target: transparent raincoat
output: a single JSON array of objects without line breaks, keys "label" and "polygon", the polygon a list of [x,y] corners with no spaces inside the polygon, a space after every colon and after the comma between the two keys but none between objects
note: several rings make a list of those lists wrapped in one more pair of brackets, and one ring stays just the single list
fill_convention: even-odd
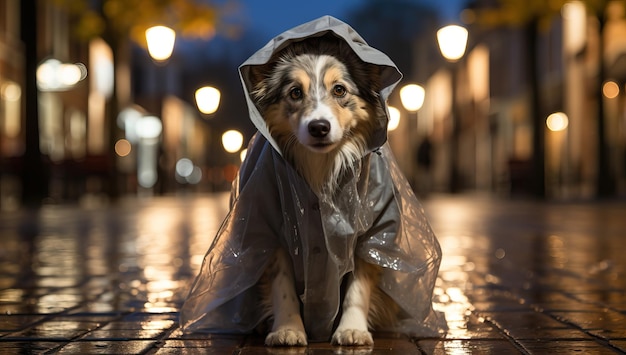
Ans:
[{"label": "transparent raincoat", "polygon": [[181,310],[181,324],[185,332],[242,333],[252,331],[268,317],[259,305],[259,292],[256,285],[275,250],[280,247],[288,251],[293,264],[296,288],[302,304],[302,317],[310,341],[329,341],[340,312],[342,283],[346,275],[353,271],[355,256],[383,267],[382,277],[378,286],[398,303],[406,316],[394,328],[385,330],[405,333],[414,336],[433,336],[445,330],[445,319],[432,309],[431,298],[441,258],[441,251],[420,204],[398,167],[386,141],[388,117],[380,117],[379,133],[370,144],[371,150],[358,162],[354,174],[341,180],[339,192],[331,197],[318,197],[292,166],[284,160],[279,149],[267,130],[264,121],[248,94],[254,86],[249,70],[250,66],[266,64],[274,53],[303,38],[331,33],[346,41],[363,61],[380,66],[382,82],[379,99],[385,101],[401,77],[400,72],[386,55],[371,47],[348,25],[332,17],[326,16],[294,28],[276,37],[242,64],[239,70],[251,119],[259,131],[252,139],[231,193],[231,208],[205,257],[200,271]]}]

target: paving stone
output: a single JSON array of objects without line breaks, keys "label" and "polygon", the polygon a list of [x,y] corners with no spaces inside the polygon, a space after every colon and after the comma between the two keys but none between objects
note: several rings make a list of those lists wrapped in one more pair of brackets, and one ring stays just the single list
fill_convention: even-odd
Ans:
[{"label": "paving stone", "polygon": [[201,340],[167,340],[160,348],[155,350],[154,354],[164,355],[165,354],[234,354],[236,350],[241,349],[244,337],[240,337],[239,339],[233,338],[220,338]]},{"label": "paving stone", "polygon": [[506,340],[491,340],[472,339],[468,340],[426,340],[418,341],[419,348],[427,354],[437,355],[448,354],[523,354],[523,352],[510,342]]},{"label": "paving stone", "polygon": [[44,318],[40,315],[24,315],[18,314],[14,315],[0,314],[0,332],[11,332],[24,329],[38,322]]},{"label": "paving stone", "polygon": [[434,296],[436,308],[445,314],[450,331],[440,338],[412,339],[398,334],[374,333],[374,347],[341,347],[316,342],[302,348],[266,348],[263,335],[183,334],[178,325],[178,313],[189,286],[227,210],[229,194],[212,194],[184,198],[162,197],[145,200],[127,199],[107,208],[85,209],[70,205],[44,206],[41,210],[0,213],[0,354],[46,353],[75,354],[498,354],[626,354],[626,260],[623,256],[623,239],[626,226],[626,204],[606,202],[584,203],[555,203],[531,201],[511,201],[471,196],[433,196],[423,203],[444,254]]},{"label": "paving stone", "polygon": [[46,321],[35,325],[26,329],[17,332],[11,333],[3,337],[2,340],[9,339],[9,340],[14,339],[25,340],[29,339],[40,340],[45,340],[68,341],[89,332],[93,329],[97,328],[100,324],[92,322],[60,321]]},{"label": "paving stone", "polygon": [[590,340],[578,340],[574,341],[557,339],[548,341],[530,340],[522,340],[518,340],[522,347],[531,354],[549,354],[560,355],[583,354],[587,355],[604,354],[614,354],[619,353],[618,349],[613,348],[603,344]]},{"label": "paving stone", "polygon": [[601,329],[622,330],[626,331],[626,315],[614,311],[606,310],[604,311],[581,311],[559,312],[551,312],[551,315],[582,329]]},{"label": "paving stone", "polygon": [[105,354],[112,355],[141,354],[146,352],[155,346],[155,341],[139,340],[127,340],[125,341],[77,341],[66,344],[55,351],[55,354]]},{"label": "paving stone", "polygon": [[11,341],[6,341],[4,340],[0,341],[0,354],[6,355],[10,355],[37,354],[43,354],[49,351],[56,349],[60,347],[62,343],[56,342],[42,341],[38,341],[34,339],[27,339],[29,340]]}]

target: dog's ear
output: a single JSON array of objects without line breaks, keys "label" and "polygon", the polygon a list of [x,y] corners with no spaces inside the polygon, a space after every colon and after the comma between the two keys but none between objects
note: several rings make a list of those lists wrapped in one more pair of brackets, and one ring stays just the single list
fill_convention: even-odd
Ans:
[{"label": "dog's ear", "polygon": [[248,72],[248,80],[249,84],[253,90],[263,79],[264,79],[266,71],[265,72],[264,66],[254,65],[256,66],[250,66]]},{"label": "dog's ear", "polygon": [[248,74],[248,90],[253,101],[259,108],[262,112],[268,104],[268,99],[269,89],[268,80],[275,63],[267,63],[269,64],[262,65],[250,66]]},{"label": "dog's ear", "polygon": [[367,100],[373,103],[379,102],[379,93],[381,90],[381,68],[377,65],[367,63],[363,70],[366,72],[365,79],[362,85],[366,89],[363,91],[367,91]]}]

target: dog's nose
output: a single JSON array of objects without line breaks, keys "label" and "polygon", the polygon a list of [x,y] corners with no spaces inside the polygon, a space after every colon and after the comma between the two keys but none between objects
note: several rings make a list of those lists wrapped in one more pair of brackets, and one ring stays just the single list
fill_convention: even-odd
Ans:
[{"label": "dog's nose", "polygon": [[311,121],[308,125],[308,130],[310,135],[317,138],[322,138],[329,134],[330,128],[330,122],[324,119],[319,119],[317,120]]}]

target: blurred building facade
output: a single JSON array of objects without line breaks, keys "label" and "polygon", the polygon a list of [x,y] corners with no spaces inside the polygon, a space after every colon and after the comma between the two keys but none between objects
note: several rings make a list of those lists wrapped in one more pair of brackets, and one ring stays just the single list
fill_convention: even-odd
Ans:
[{"label": "blurred building facade", "polygon": [[[460,175],[460,190],[477,190],[512,195],[536,195],[535,181],[541,173],[542,198],[591,198],[599,195],[599,190],[606,189],[610,196],[626,194],[626,142],[625,87],[626,21],[621,2],[609,3],[605,11],[606,23],[602,32],[595,14],[587,13],[583,2],[572,1],[565,4],[559,14],[541,27],[532,28],[536,42],[529,42],[529,27],[502,26],[489,28],[476,24],[468,24],[469,36],[468,49],[463,58],[453,65],[442,65],[425,81],[426,99],[419,115],[416,137],[429,136],[433,142],[433,164],[431,172],[434,191],[449,191],[451,171],[453,128],[451,117],[455,104],[458,111],[458,126],[457,159],[453,162]],[[559,128],[548,127],[548,117],[554,113],[564,113],[565,124]],[[494,6],[497,1],[472,1],[472,11]],[[537,93],[533,93],[531,64],[536,64]],[[603,117],[604,133],[600,138],[599,117]],[[603,168],[600,162],[600,149],[605,149]],[[528,56],[530,44],[535,46],[533,56]],[[543,165],[543,171],[537,172],[536,162]],[[453,70],[459,78],[453,86]],[[537,100],[537,110],[533,110],[533,99]],[[597,109],[600,100],[603,110]]]},{"label": "blurred building facade", "polygon": [[[573,1],[573,6],[561,12],[539,35],[534,59],[537,64],[540,106],[539,117],[531,110],[533,97],[529,64],[527,34],[523,28],[503,27],[490,29],[470,24],[468,49],[462,59],[452,65],[443,60],[432,44],[435,38],[416,38],[406,46],[416,67],[405,80],[419,81],[426,88],[426,99],[413,124],[401,123],[400,129],[390,133],[390,143],[407,175],[428,176],[427,191],[450,191],[451,167],[455,166],[460,176],[460,191],[483,191],[506,194],[532,194],[537,145],[533,140],[536,121],[541,123],[542,143],[539,147],[545,174],[544,182],[547,197],[592,197],[597,193],[599,145],[605,144],[608,173],[614,194],[626,194],[626,124],[625,120],[626,50],[626,21],[621,7],[607,8],[606,24],[600,32],[598,20]],[[66,64],[80,68],[80,80],[59,86],[40,86],[38,95],[40,148],[50,175],[43,180],[49,187],[49,200],[54,201],[71,201],[90,196],[106,198],[112,194],[169,193],[185,189],[208,191],[227,189],[239,163],[239,154],[225,154],[219,137],[228,126],[209,120],[197,111],[180,79],[185,64],[174,56],[165,63],[154,63],[143,48],[127,43],[128,48],[121,61],[117,50],[98,38],[85,42],[75,40],[66,14],[51,1],[36,1],[38,63],[56,63],[56,69]],[[25,147],[25,107],[34,103],[25,94],[24,44],[20,35],[20,0],[2,0],[0,4],[0,207],[11,208],[18,205],[21,186],[20,175]],[[161,125],[155,137],[138,137],[135,124],[145,117],[156,118]],[[416,147],[427,139],[431,144],[432,163],[427,167],[416,162]],[[553,112],[564,112],[569,122],[562,130],[551,131],[544,123]],[[598,137],[598,97],[602,97],[605,131],[604,140]],[[452,106],[458,111],[458,141],[453,145]],[[183,176],[176,167],[180,161],[190,163],[195,175]],[[494,5],[494,1],[472,1],[473,9]],[[605,68],[605,82],[598,81],[602,60]],[[391,105],[401,107],[395,94],[390,99]],[[433,37],[434,29],[423,33]],[[238,87],[239,81],[226,79]],[[404,118],[416,114],[403,112]],[[604,88],[604,96],[595,95]]]},{"label": "blurred building facade", "polygon": [[[52,1],[35,1],[37,30],[38,94],[36,98],[26,98],[24,45],[20,35],[21,0],[2,0],[0,4],[0,207],[10,209],[19,205],[23,186],[21,179],[26,141],[26,105],[39,105],[39,143],[46,175],[41,177],[42,183],[49,185],[47,202],[75,201],[87,197],[105,200],[113,195],[172,192],[178,189],[209,190],[224,189],[232,178],[232,165],[239,161],[210,158],[223,152],[206,143],[213,132],[190,101],[181,99],[183,92],[178,79],[180,64],[176,61],[158,64],[128,39],[124,45],[128,50],[118,53],[99,37],[84,42],[73,36],[69,15]],[[146,138],[137,136],[137,126],[124,121],[127,116],[116,113],[131,113],[138,123],[144,117],[156,117],[162,126],[156,137]],[[196,172],[192,180],[176,176],[176,161],[186,158],[195,163]],[[69,83],[72,68],[80,71],[78,79]],[[214,161],[223,165],[220,169],[212,169],[208,164]],[[122,57],[116,64],[114,54]],[[112,106],[117,112],[110,113]]]}]

